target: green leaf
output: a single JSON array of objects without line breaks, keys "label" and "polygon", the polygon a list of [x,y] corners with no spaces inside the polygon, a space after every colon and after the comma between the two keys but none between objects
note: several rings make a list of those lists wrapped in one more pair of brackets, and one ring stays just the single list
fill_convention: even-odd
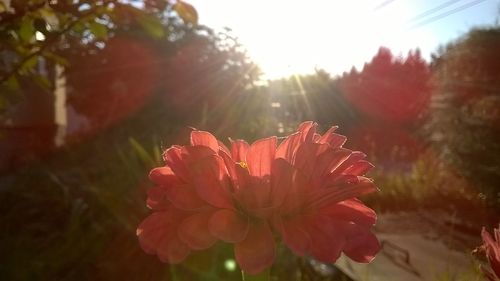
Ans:
[{"label": "green leaf", "polygon": [[18,90],[19,88],[19,83],[17,77],[14,75],[13,75],[8,79],[7,79],[5,83],[6,83],[7,88],[13,91]]},{"label": "green leaf", "polygon": [[37,65],[38,61],[38,56],[32,56],[22,64],[22,66],[19,71],[21,73],[26,73],[30,71]]},{"label": "green leaf", "polygon": [[25,16],[21,22],[20,27],[18,31],[19,38],[20,38],[22,42],[27,43],[31,41],[34,38],[36,30],[35,30],[33,18]]},{"label": "green leaf", "polygon": [[137,20],[138,22],[144,30],[148,32],[151,36],[157,39],[163,38],[165,36],[165,32],[164,27],[162,23],[158,18],[145,14],[142,13],[137,15]]},{"label": "green leaf", "polygon": [[189,4],[179,0],[173,7],[173,10],[177,12],[177,13],[186,23],[190,23],[194,25],[196,25],[198,21],[198,14],[196,10],[193,6]]},{"label": "green leaf", "polygon": [[106,25],[94,21],[89,23],[89,28],[90,30],[94,35],[97,39],[107,39],[108,31],[108,29]]},{"label": "green leaf", "polygon": [[56,54],[51,52],[45,51],[44,53],[43,51],[43,56],[55,62],[60,65],[64,66],[68,66],[69,64],[68,60],[63,57],[60,56]]},{"label": "green leaf", "polygon": [[39,10],[39,13],[42,18],[53,28],[55,29],[58,28],[59,24],[59,20],[56,14],[52,8],[48,5],[45,5],[44,7]]},{"label": "green leaf", "polygon": [[151,156],[142,145],[133,138],[129,138],[129,142],[134,150],[135,150],[137,154],[143,163],[151,167],[155,166],[156,163],[155,162]]}]

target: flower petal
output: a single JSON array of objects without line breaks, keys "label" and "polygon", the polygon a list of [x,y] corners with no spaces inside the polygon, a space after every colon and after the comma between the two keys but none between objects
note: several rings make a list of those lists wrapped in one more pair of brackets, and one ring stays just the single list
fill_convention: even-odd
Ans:
[{"label": "flower petal", "polygon": [[265,223],[259,223],[255,224],[252,224],[246,237],[242,242],[235,244],[234,250],[235,252],[235,257],[238,263],[244,272],[251,274],[256,274],[271,266],[275,258],[275,244],[273,236],[269,226]]},{"label": "flower petal", "polygon": [[191,145],[194,146],[203,146],[208,147],[214,151],[214,152],[218,152],[219,148],[219,144],[217,139],[211,134],[209,132],[196,130],[191,132]]},{"label": "flower petal", "polygon": [[294,163],[293,163],[295,167],[301,171],[308,179],[312,176],[312,174],[315,169],[316,162],[319,155],[323,153],[329,149],[329,145],[325,144],[309,143],[303,143],[297,150]]},{"label": "flower petal", "polygon": [[311,238],[307,232],[303,228],[303,223],[300,217],[289,220],[283,220],[279,219],[278,227],[283,239],[283,241],[296,255],[301,256],[308,254],[312,243]]},{"label": "flower petal", "polygon": [[158,256],[162,262],[165,262],[173,264],[177,264],[182,262],[191,252],[188,246],[183,242],[176,236],[172,236],[172,238],[170,239],[165,238],[160,245],[158,252]]},{"label": "flower petal", "polygon": [[342,173],[345,174],[360,176],[364,175],[365,174],[374,167],[370,162],[363,160],[361,160],[353,164],[344,170]]},{"label": "flower petal", "polygon": [[213,213],[209,212],[201,212],[192,215],[189,217],[183,220],[179,227],[178,232],[179,238],[185,243],[193,250],[203,250],[211,247],[217,240],[209,231],[208,222]]},{"label": "flower petal", "polygon": [[379,242],[375,235],[366,227],[357,226],[353,228],[353,232],[349,233],[346,244],[343,251],[348,257],[357,262],[364,263],[368,263],[372,261],[375,257],[375,255],[379,252],[381,247]]},{"label": "flower petal", "polygon": [[164,159],[166,163],[172,170],[175,174],[176,175],[185,182],[189,182],[189,172],[183,160],[181,153],[181,149],[182,148],[173,146],[165,151],[163,155],[164,155]]},{"label": "flower petal", "polygon": [[246,159],[250,175],[260,177],[270,175],[272,162],[275,157],[277,138],[275,137],[269,137],[271,138],[262,139],[258,140],[251,145],[248,150],[246,157]]},{"label": "flower petal", "polygon": [[171,203],[169,201],[167,197],[167,192],[166,190],[167,188],[163,186],[156,186],[151,188],[150,187],[147,191],[147,192],[148,197],[146,202],[148,207],[149,208],[153,210],[163,210],[169,207]]},{"label": "flower petal", "polygon": [[302,133],[298,132],[288,136],[285,140],[281,142],[276,151],[275,157],[278,158],[282,158],[286,160],[290,163],[292,163],[294,158],[294,156],[298,148],[301,143],[301,138]]},{"label": "flower petal", "polygon": [[170,167],[159,167],[155,168],[150,171],[149,177],[155,184],[165,186],[176,184],[179,182],[177,177],[174,173]]},{"label": "flower petal", "polygon": [[347,140],[347,137],[343,136],[344,135],[335,134],[334,131],[339,127],[335,126],[329,129],[318,141],[320,143],[324,143],[328,144],[333,148],[338,148],[343,146]]},{"label": "flower petal", "polygon": [[183,210],[198,210],[207,206],[206,202],[202,200],[196,192],[193,186],[188,184],[183,184],[181,185],[171,186],[165,189],[166,194],[169,201],[176,207]]},{"label": "flower petal", "polygon": [[308,206],[319,208],[332,204],[373,192],[378,190],[374,184],[370,179],[362,177],[358,177],[358,183],[353,183],[329,187],[320,189],[311,193],[307,202]]},{"label": "flower petal", "polygon": [[204,200],[208,203],[216,207],[231,209],[233,208],[231,196],[229,192],[229,178],[224,165],[224,161],[219,155],[213,155],[196,162],[190,167],[192,172],[195,189],[200,198]]},{"label": "flower petal", "polygon": [[209,221],[209,229],[212,235],[223,241],[231,243],[237,243],[242,241],[247,235],[249,229],[249,225],[248,220],[236,212],[232,210],[223,209],[215,212],[212,216]]},{"label": "flower petal", "polygon": [[325,208],[320,210],[321,213],[326,215],[336,220],[340,220],[349,222],[353,222],[361,225],[370,226],[375,224],[377,219],[376,213],[357,199],[349,199],[335,204],[327,205]]},{"label": "flower petal", "polygon": [[231,140],[231,155],[234,161],[237,162],[242,162],[247,163],[246,158],[247,152],[249,148],[249,144],[246,141],[237,139],[239,140]]},{"label": "flower petal", "polygon": [[306,229],[311,238],[310,254],[316,259],[325,263],[334,263],[339,257],[346,242],[344,229],[344,225],[340,224],[332,224],[332,220],[325,216],[319,215],[314,215],[309,221]]},{"label": "flower petal", "polygon": [[271,189],[271,201],[272,207],[276,207],[280,206],[283,202],[292,185],[293,177],[295,170],[293,166],[285,160],[281,158],[273,160],[272,168]]}]

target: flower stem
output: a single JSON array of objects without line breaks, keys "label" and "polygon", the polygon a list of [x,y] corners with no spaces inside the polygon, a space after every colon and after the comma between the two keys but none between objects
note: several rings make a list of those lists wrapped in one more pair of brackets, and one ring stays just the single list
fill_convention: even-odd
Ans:
[{"label": "flower stem", "polygon": [[249,274],[244,272],[243,270],[241,271],[242,275],[242,281],[267,281],[271,280],[270,277],[270,268],[269,268],[258,274],[254,275]]}]

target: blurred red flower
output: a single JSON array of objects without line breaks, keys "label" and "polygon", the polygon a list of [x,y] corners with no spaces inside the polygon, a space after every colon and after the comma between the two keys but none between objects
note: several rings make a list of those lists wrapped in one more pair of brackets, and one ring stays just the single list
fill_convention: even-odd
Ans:
[{"label": "blurred red flower", "polygon": [[333,133],[337,127],[333,127],[322,136],[316,133],[317,124],[310,122],[302,123],[298,132],[287,137],[279,146],[276,153],[276,157],[282,157],[296,169],[293,174],[292,184],[287,187],[288,191],[284,203],[280,206],[279,215],[275,217],[274,223],[283,238],[284,243],[298,256],[310,255],[320,261],[330,263],[336,261],[342,252],[355,261],[367,263],[371,261],[380,248],[379,242],[370,229],[376,222],[376,213],[355,198],[377,190],[371,179],[362,176],[373,167],[369,162],[365,161],[363,153],[342,148],[347,137]]},{"label": "blurred red flower", "polygon": [[[299,255],[310,255],[321,261],[334,263],[342,251],[357,262],[370,262],[379,249],[379,242],[369,229],[376,221],[376,214],[354,197],[377,190],[370,179],[361,176],[372,166],[362,159],[364,154],[341,148],[347,138],[333,133],[334,127],[322,136],[315,133],[316,124],[308,122],[301,124],[298,132],[289,136],[277,147],[277,137],[258,140],[251,145],[242,140],[231,141],[231,149],[227,148],[208,132],[196,131],[192,133],[190,146],[174,146],[165,152],[167,167],[157,168],[151,172],[151,178],[158,186],[150,190],[148,204],[155,212],[139,226],[138,233],[143,249],[149,253],[155,253],[164,261],[179,262],[192,250],[208,249],[217,239],[234,244],[234,251],[237,262],[244,271],[251,274],[257,273],[271,266],[275,258],[275,242],[273,234],[280,234],[286,245]],[[168,248],[177,255],[168,256]],[[166,246],[175,243],[183,246]]]},{"label": "blurred red flower", "polygon": [[492,281],[500,281],[500,223],[498,228],[494,229],[494,235],[493,237],[487,232],[485,228],[483,228],[481,234],[483,241],[483,245],[478,249],[485,252],[490,264],[491,270],[481,265],[481,269],[487,278]]}]

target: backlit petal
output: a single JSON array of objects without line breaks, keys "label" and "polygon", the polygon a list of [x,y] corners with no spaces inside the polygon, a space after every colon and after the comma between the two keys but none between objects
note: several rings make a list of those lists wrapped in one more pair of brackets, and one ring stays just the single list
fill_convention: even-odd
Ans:
[{"label": "backlit petal", "polygon": [[249,148],[249,144],[246,141],[237,139],[239,140],[231,140],[231,153],[232,157],[235,162],[242,162],[246,163],[246,158],[247,152]]},{"label": "backlit petal", "polygon": [[209,221],[209,229],[212,235],[225,242],[235,243],[243,241],[247,235],[249,227],[248,219],[243,216],[232,210],[223,209],[215,212],[212,216]]},{"label": "backlit petal", "polygon": [[178,234],[181,240],[188,245],[190,249],[197,250],[201,250],[206,249],[210,247],[215,243],[217,239],[209,231],[208,222],[212,214],[211,212],[201,212],[192,215],[189,217],[183,220],[178,229]]},{"label": "backlit petal", "polygon": [[344,252],[348,257],[357,262],[364,263],[368,263],[372,261],[377,253],[379,252],[381,247],[379,242],[375,235],[366,227],[356,226],[354,229],[354,231],[349,233],[348,238],[346,244],[344,248]]},{"label": "backlit petal", "polygon": [[196,130],[191,132],[191,145],[196,146],[203,146],[208,147],[214,151],[214,152],[218,152],[219,148],[219,144],[217,139],[211,134],[209,132]]},{"label": "backlit petal", "polygon": [[246,159],[249,171],[252,176],[262,177],[266,175],[270,175],[271,171],[271,166],[275,156],[277,137],[269,137],[271,138],[262,139],[258,140],[251,145],[248,150],[246,157]]},{"label": "backlit petal", "polygon": [[235,244],[234,250],[235,252],[235,257],[239,265],[245,273],[256,274],[271,266],[275,258],[275,242],[271,231],[268,225],[264,223],[258,223],[256,224],[252,224],[246,237],[242,242]]}]

